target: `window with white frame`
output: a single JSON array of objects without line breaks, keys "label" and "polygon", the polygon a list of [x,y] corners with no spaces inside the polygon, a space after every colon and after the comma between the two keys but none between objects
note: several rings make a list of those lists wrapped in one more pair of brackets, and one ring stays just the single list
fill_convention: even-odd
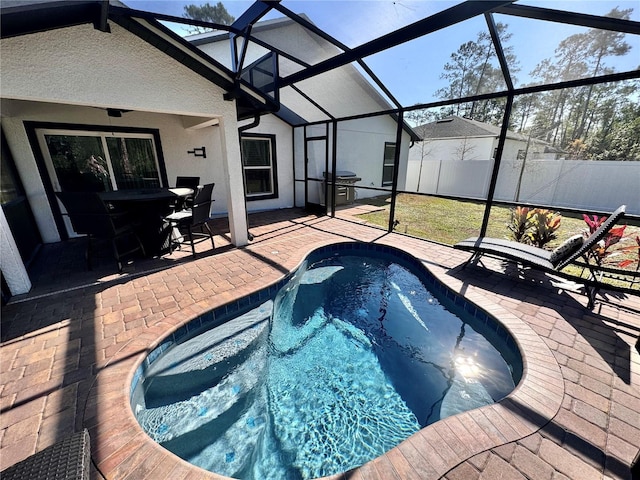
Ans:
[{"label": "window with white frame", "polygon": [[277,197],[277,185],[275,143],[275,136],[267,135],[243,136],[241,139],[241,148],[245,188],[245,193],[248,200],[254,200]]},{"label": "window with white frame", "polygon": [[385,142],[384,151],[384,156],[382,178],[382,186],[390,186],[393,184],[394,168],[395,160],[396,144],[389,142]]}]

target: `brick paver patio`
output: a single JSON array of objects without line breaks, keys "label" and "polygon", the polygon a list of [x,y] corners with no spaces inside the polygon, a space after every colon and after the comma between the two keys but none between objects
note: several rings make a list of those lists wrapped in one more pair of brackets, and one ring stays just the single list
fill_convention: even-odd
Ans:
[{"label": "brick paver patio", "polygon": [[[339,219],[309,216],[298,210],[251,216],[253,242],[241,250],[225,246],[195,260],[180,252],[148,265],[152,273],[144,273],[143,263],[127,267],[125,275],[85,278],[80,281],[60,265],[60,253],[46,260],[57,275],[35,286],[32,295],[15,299],[2,309],[2,346],[0,352],[0,469],[6,468],[81,428],[90,429],[94,479],[173,479],[221,478],[185,463],[150,440],[137,424],[129,405],[129,388],[136,366],[161,339],[196,316],[272,284],[297,266],[312,249],[331,243],[349,241],[377,242],[401,248],[419,258],[437,277],[503,322],[516,338],[525,358],[523,381],[512,394],[499,403],[451,417],[423,429],[386,454],[360,468],[332,478],[369,480],[406,479],[573,479],[632,478],[630,467],[640,448],[640,356],[635,345],[640,331],[640,297],[608,294],[606,303],[599,303],[593,311],[586,310],[586,297],[560,289],[551,278],[529,270],[524,277],[514,266],[491,260],[483,261],[487,268],[459,268],[469,255],[450,248]],[[50,293],[52,284],[65,291]],[[216,243],[225,245],[223,236]]]}]

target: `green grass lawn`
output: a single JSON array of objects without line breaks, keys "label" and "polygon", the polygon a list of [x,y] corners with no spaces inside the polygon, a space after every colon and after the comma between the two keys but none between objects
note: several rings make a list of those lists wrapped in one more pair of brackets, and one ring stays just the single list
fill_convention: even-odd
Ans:
[{"label": "green grass lawn", "polygon": [[[453,200],[419,195],[401,194],[397,196],[395,218],[398,222],[395,228],[396,232],[451,245],[472,236],[478,236],[484,213],[484,203],[472,201]],[[557,232],[557,239],[547,244],[545,248],[552,249],[570,236],[586,231],[587,226],[581,215],[563,214],[560,226]],[[511,216],[510,208],[494,206],[491,210],[487,232],[487,236],[502,238],[510,238],[507,226]],[[614,252],[619,247],[635,245],[635,236],[640,234],[640,226],[628,225],[625,231],[625,236],[621,242],[610,249],[615,253],[606,259],[605,266],[614,267],[623,259],[637,260],[639,255],[635,252]],[[359,202],[378,205],[382,210],[358,216],[363,220],[386,229],[388,224],[390,205],[389,198],[379,197],[375,199],[367,199]],[[581,269],[568,266],[567,272],[579,274]],[[628,280],[618,283],[622,286],[629,286]],[[627,268],[633,272],[637,265],[636,263]],[[633,289],[640,289],[640,283],[636,282]],[[623,219],[622,224],[628,223]],[[573,272],[568,268],[574,268]]]}]

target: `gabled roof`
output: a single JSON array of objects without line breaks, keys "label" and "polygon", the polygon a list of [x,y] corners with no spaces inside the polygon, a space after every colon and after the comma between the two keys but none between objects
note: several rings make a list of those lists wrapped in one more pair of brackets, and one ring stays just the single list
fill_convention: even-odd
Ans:
[{"label": "gabled roof", "polygon": [[[335,92],[326,88],[328,83],[336,80],[332,78],[325,78],[321,84],[322,88],[315,92],[312,84],[308,83],[304,86],[305,96],[299,89],[300,96],[289,96],[290,103],[282,103],[279,111],[272,113],[293,127],[302,126],[315,120],[305,117],[304,108],[300,108],[300,104],[309,105],[309,102],[327,107],[327,120],[335,118],[330,115],[332,109],[326,104],[337,103],[344,103],[344,99],[335,96]],[[332,56],[342,51],[334,45],[311,32],[307,33],[314,39],[315,51],[305,50],[305,59],[296,59],[293,54],[284,52],[282,47],[274,46],[273,42],[268,44],[268,48],[289,60],[287,67],[294,70],[288,72],[281,67],[279,74],[286,75],[293,73],[305,62],[318,62],[328,55],[327,49]],[[384,111],[391,111],[393,107],[361,72],[352,65],[348,64],[338,67],[348,72],[352,82],[360,88],[377,106],[377,110]],[[262,40],[260,34],[300,25],[294,20],[287,17],[259,21],[251,27],[251,42],[258,42],[267,48],[267,43]],[[229,41],[229,33],[214,30],[185,37],[190,43],[201,48],[211,44]],[[413,141],[421,139],[407,123],[403,121],[403,128]],[[299,13],[299,18],[312,23],[308,16]],[[395,112],[389,115],[397,122],[398,116]],[[294,103],[291,98],[297,98],[301,104]],[[279,42],[284,45],[284,37]],[[340,87],[345,86],[343,81]]]},{"label": "gabled roof", "polygon": [[[415,128],[419,133],[423,139],[469,138],[492,137],[498,138],[500,134],[500,128],[491,124],[453,115]],[[528,136],[513,132],[507,131],[507,138],[516,140],[527,141]]]},{"label": "gabled roof", "polygon": [[[212,31],[199,33],[185,37],[189,42],[195,45],[199,45],[224,40],[228,41],[229,37],[228,32]],[[253,34],[280,28],[285,25],[290,25],[295,23],[294,20],[287,17],[280,17],[274,19],[264,20],[260,21],[253,25],[252,30],[251,30]],[[305,15],[301,13],[300,17],[310,21],[310,19]]]},{"label": "gabled roof", "polygon": [[232,71],[191,44],[153,18],[141,15],[138,11],[130,9],[117,0],[108,1],[104,0],[2,0],[0,7],[0,37],[5,38],[85,24],[93,24],[94,28],[106,32],[110,32],[108,22],[113,21],[203,77],[227,91],[230,99],[235,97],[239,119],[248,118],[260,113],[278,111],[279,103],[242,80],[236,79]]}]

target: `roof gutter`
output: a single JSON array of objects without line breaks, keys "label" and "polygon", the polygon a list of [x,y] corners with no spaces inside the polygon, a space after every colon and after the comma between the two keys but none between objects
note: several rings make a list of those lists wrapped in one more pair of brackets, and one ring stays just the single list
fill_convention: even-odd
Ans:
[{"label": "roof gutter", "polygon": [[261,116],[259,115],[255,115],[254,120],[250,123],[246,125],[244,125],[238,128],[239,133],[241,133],[245,131],[256,127],[260,124]]}]

